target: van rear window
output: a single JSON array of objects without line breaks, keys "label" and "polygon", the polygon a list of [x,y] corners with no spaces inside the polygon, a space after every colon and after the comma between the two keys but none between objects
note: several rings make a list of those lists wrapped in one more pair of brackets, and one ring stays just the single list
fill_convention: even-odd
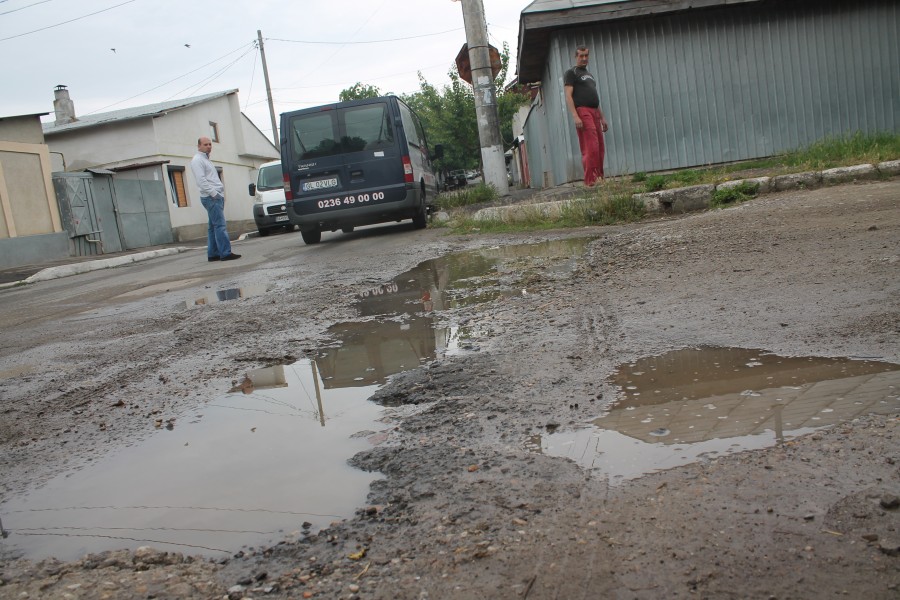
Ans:
[{"label": "van rear window", "polygon": [[393,145],[394,138],[386,103],[377,103],[330,111],[300,115],[292,118],[291,123],[293,151],[296,159],[300,160],[389,147]]}]

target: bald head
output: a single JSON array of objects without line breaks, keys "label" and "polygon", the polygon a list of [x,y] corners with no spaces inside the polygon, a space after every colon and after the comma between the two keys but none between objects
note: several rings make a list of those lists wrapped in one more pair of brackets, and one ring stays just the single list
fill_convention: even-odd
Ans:
[{"label": "bald head", "polygon": [[205,136],[198,138],[198,150],[207,154],[211,152],[212,147],[212,143],[210,138]]}]

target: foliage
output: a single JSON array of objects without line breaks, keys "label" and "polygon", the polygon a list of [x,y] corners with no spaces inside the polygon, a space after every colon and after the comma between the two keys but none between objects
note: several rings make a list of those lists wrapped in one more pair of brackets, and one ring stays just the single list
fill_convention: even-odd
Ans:
[{"label": "foliage", "polygon": [[666,177],[663,175],[655,174],[647,177],[644,181],[645,186],[645,191],[650,192],[658,191],[664,189],[666,185],[667,181]]},{"label": "foliage", "polygon": [[645,214],[645,208],[643,202],[634,199],[631,193],[620,193],[611,195],[599,194],[589,198],[582,202],[568,205],[563,214],[574,227],[593,225],[609,225],[618,223],[639,221]]},{"label": "foliage", "polygon": [[726,206],[730,204],[743,202],[756,196],[759,191],[759,183],[745,181],[735,186],[727,188],[718,188],[716,189],[710,202],[710,206],[714,208],[718,208]]},{"label": "foliage", "polygon": [[883,132],[867,135],[857,131],[855,134],[841,137],[828,137],[804,148],[783,154],[779,158],[784,165],[803,167],[809,169],[824,169],[864,162],[875,163],[900,157],[900,134]]},{"label": "foliage", "polygon": [[339,101],[343,102],[347,101],[371,98],[376,98],[382,96],[380,89],[375,86],[357,82],[356,84],[349,88],[342,90],[339,95]]},{"label": "foliage", "polygon": [[[419,74],[420,90],[402,97],[416,112],[422,120],[431,146],[441,143],[444,147],[444,157],[436,162],[438,167],[443,170],[466,169],[479,169],[481,162],[480,148],[473,87],[461,79],[454,63],[449,71],[450,84],[438,89]],[[505,90],[504,86],[510,63],[509,47],[504,43],[501,55],[501,69],[495,80],[499,124],[504,144],[509,145],[513,140],[512,117],[521,105],[529,101],[529,97],[517,91]]]},{"label": "foliage", "polygon": [[448,209],[477,204],[491,202],[495,201],[499,197],[497,190],[492,186],[481,183],[475,186],[470,186],[458,191],[444,193],[439,196],[436,202],[439,207],[443,209]]}]

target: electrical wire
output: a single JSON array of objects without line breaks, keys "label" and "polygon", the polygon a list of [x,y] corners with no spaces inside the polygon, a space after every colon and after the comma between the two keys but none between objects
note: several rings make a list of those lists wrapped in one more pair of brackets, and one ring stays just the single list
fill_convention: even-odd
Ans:
[{"label": "electrical wire", "polygon": [[[106,106],[84,114],[88,115],[97,113],[118,105],[148,93],[156,90],[196,72],[229,56],[244,49],[248,44],[243,45],[217,58],[194,69],[158,85],[127,98]],[[250,43],[255,43],[255,41]]]},{"label": "electrical wire", "polygon": [[[253,69],[251,72],[251,76],[247,94],[247,99],[245,103],[244,111],[246,111],[249,105],[249,101],[252,94],[252,90],[257,62],[256,57],[254,57],[253,64]],[[259,55],[258,43],[255,47],[257,50],[257,55]]]},{"label": "electrical wire", "polygon": [[322,41],[300,40],[295,40],[279,38],[264,38],[267,40],[291,43],[296,43],[320,45],[354,45],[380,43],[384,43],[431,37],[453,32],[458,32],[464,28],[457,28],[440,32],[404,37],[378,40],[356,41]]},{"label": "electrical wire", "polygon": [[30,31],[3,38],[0,38],[0,42],[6,41],[14,39],[60,26],[92,16],[138,1],[139,0],[126,0],[125,2],[78,17]]},{"label": "electrical wire", "polygon": [[4,12],[0,12],[0,16],[20,11],[34,6],[52,1],[53,0],[42,0],[29,5],[18,8],[9,10]]},{"label": "electrical wire", "polygon": [[[204,87],[216,79],[249,54],[255,49],[250,47],[250,49],[233,61],[218,71],[209,76],[203,80],[193,88],[189,95],[192,96],[198,92]],[[166,99],[168,100],[180,95],[191,88],[189,87],[177,92],[168,98]]]}]

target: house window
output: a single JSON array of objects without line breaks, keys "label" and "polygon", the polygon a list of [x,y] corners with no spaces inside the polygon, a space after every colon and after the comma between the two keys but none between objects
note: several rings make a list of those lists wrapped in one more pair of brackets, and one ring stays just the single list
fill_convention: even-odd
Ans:
[{"label": "house window", "polygon": [[168,165],[167,168],[168,178],[170,186],[171,195],[173,204],[179,207],[187,207],[188,203],[184,181],[184,167]]},{"label": "house window", "polygon": [[219,134],[218,127],[217,123],[213,122],[209,122],[210,132],[210,138],[212,142],[219,142]]}]

